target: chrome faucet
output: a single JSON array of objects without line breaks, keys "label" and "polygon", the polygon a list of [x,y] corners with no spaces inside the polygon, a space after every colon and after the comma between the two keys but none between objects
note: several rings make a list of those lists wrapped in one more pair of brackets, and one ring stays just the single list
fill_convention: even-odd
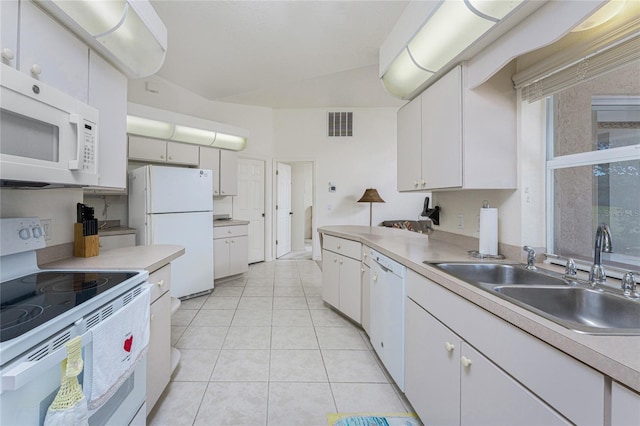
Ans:
[{"label": "chrome faucet", "polygon": [[601,262],[601,252],[610,253],[613,251],[612,246],[612,240],[610,228],[606,223],[601,223],[598,227],[596,231],[594,253],[594,263],[590,269],[589,278],[589,282],[591,285],[602,284],[606,284],[606,274]]},{"label": "chrome faucet", "polygon": [[523,246],[523,250],[528,252],[527,253],[527,264],[526,269],[534,271],[538,269],[536,267],[535,264],[535,258],[536,254],[534,248],[533,248],[529,246]]}]

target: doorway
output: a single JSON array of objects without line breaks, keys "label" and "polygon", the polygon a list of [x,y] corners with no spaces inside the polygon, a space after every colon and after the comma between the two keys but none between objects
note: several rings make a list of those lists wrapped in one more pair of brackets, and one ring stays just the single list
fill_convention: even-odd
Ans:
[{"label": "doorway", "polygon": [[276,258],[283,259],[312,259],[313,226],[314,216],[313,212],[314,196],[314,161],[278,161],[276,165],[276,194],[274,194],[276,209]]}]

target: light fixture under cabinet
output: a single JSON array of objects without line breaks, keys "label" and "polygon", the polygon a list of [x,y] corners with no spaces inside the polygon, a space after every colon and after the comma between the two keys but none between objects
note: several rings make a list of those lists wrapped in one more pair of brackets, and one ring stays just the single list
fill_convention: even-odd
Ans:
[{"label": "light fixture under cabinet", "polygon": [[37,0],[37,4],[50,13],[106,58],[129,78],[140,78],[155,74],[163,64],[167,47],[167,29],[156,12],[147,0]]},{"label": "light fixture under cabinet", "polygon": [[394,96],[405,99],[409,98],[431,77],[448,64],[519,6],[524,0],[444,0],[400,52],[382,75],[381,79],[387,91]]},{"label": "light fixture under cabinet", "polygon": [[127,133],[132,134],[160,139],[214,147],[238,151],[245,149],[247,142],[247,138],[242,136],[237,136],[210,130],[181,125],[129,115],[127,115]]}]

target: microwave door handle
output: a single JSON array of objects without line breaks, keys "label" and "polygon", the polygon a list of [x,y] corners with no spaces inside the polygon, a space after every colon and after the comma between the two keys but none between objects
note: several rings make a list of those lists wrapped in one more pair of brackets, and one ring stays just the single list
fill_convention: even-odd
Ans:
[{"label": "microwave door handle", "polygon": [[70,160],[68,166],[69,170],[80,170],[83,165],[83,156],[82,158],[83,150],[83,134],[80,127],[81,117],[77,114],[69,114],[69,122],[74,125],[75,125],[77,134],[77,145],[76,160]]}]

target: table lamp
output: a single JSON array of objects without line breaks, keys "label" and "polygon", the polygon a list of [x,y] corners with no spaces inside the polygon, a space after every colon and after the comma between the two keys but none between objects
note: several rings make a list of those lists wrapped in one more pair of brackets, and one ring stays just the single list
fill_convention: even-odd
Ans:
[{"label": "table lamp", "polygon": [[370,203],[370,228],[372,225],[372,203],[384,203],[385,201],[381,198],[376,189],[372,188],[367,188],[361,198],[356,202],[366,202]]}]

